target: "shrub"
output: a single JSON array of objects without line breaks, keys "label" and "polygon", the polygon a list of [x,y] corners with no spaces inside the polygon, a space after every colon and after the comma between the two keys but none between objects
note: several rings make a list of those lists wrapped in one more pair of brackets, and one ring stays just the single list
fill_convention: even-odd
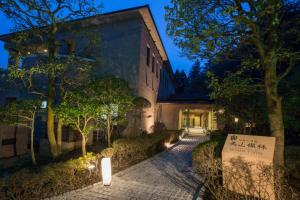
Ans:
[{"label": "shrub", "polygon": [[298,179],[300,179],[300,147],[298,146],[287,146],[285,149],[286,163],[287,173],[288,175]]},{"label": "shrub", "polygon": [[119,167],[125,166],[129,164],[133,164],[143,160],[163,150],[164,148],[164,140],[166,136],[166,134],[162,133],[156,133],[154,134],[144,135],[139,137],[127,139],[119,139],[113,142],[113,144],[114,154],[112,158],[114,166]]},{"label": "shrub", "polygon": [[[2,180],[2,184],[0,194],[0,199],[40,199],[52,196],[88,185],[96,182],[100,180],[99,174],[100,175],[97,164],[97,157],[89,153],[87,156],[65,162],[54,163],[49,165],[38,168],[32,169],[27,169],[25,168],[18,171],[13,174],[8,178]],[[92,171],[87,168],[92,163],[94,163],[96,168]]]}]

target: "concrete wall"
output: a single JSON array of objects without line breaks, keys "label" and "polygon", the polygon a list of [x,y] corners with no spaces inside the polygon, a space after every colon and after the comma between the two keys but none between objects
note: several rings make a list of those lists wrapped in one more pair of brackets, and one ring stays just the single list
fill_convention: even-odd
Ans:
[{"label": "concrete wall", "polygon": [[[146,26],[141,19],[140,24],[142,28],[140,46],[139,64],[138,73],[137,96],[146,98],[151,103],[151,107],[145,109],[142,118],[142,129],[148,132],[152,132],[151,128],[154,124],[156,116],[156,112],[155,112],[160,80],[160,71],[162,68],[163,63],[162,59],[150,34]],[[147,65],[147,47],[150,48],[150,60],[149,65]],[[153,63],[153,56],[154,58],[154,66]]]}]

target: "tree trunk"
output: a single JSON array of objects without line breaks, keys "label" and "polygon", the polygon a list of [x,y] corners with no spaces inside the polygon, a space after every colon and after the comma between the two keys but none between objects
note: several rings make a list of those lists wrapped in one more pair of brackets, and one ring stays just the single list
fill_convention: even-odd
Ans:
[{"label": "tree trunk", "polygon": [[31,143],[30,147],[31,151],[31,156],[33,165],[34,165],[38,164],[36,162],[34,148],[34,133],[35,127],[34,129],[35,123],[35,112],[33,115],[31,126]]},{"label": "tree trunk", "polygon": [[276,62],[270,59],[270,60],[265,67],[265,81],[266,95],[268,111],[268,115],[270,127],[271,135],[275,137],[276,138],[275,157],[275,162],[276,166],[282,169],[284,168],[284,127],[282,113],[282,109],[281,98],[278,93],[278,88],[276,68]]},{"label": "tree trunk", "polygon": [[82,155],[85,156],[86,154],[86,142],[87,142],[85,137],[82,133]]},{"label": "tree trunk", "polygon": [[[55,97],[55,69],[54,69],[51,64],[49,69],[48,76],[48,97],[47,116],[47,132],[48,138],[50,145],[50,150],[53,158],[56,158],[58,155],[57,146],[55,136],[54,128],[55,118],[53,109],[54,105]],[[50,36],[48,45],[49,57],[49,65],[53,62],[55,54],[55,41],[54,36]]]},{"label": "tree trunk", "polygon": [[58,119],[57,128],[57,148],[58,154],[61,154],[62,150],[62,120],[60,119]]},{"label": "tree trunk", "polygon": [[110,125],[108,125],[107,128],[107,135],[108,139],[107,137],[108,143],[108,147],[111,147],[111,134]]}]

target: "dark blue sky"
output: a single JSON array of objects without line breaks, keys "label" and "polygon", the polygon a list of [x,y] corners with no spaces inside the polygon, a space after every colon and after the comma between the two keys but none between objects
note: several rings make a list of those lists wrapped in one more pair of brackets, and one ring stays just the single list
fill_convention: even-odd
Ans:
[{"label": "dark blue sky", "polygon": [[[103,0],[104,7],[102,12],[108,12],[118,10],[149,4],[155,21],[164,44],[170,60],[174,71],[177,69],[182,70],[183,69],[188,72],[193,62],[184,57],[181,56],[181,52],[179,48],[174,45],[172,39],[166,33],[166,23],[164,19],[165,9],[164,11],[164,6],[168,5],[169,0],[125,0],[119,1],[121,0]],[[0,12],[0,34],[4,34],[9,33],[12,26],[9,20]],[[4,50],[2,41],[0,44],[0,67],[7,67],[7,62],[8,56],[6,51]]]}]

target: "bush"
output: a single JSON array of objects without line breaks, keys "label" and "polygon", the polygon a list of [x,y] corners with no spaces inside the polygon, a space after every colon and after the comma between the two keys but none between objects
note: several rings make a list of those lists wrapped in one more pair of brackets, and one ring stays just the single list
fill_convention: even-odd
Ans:
[{"label": "bush", "polygon": [[[2,184],[0,194],[0,199],[40,199],[52,196],[88,185],[96,182],[100,180],[99,174],[99,168],[97,165],[98,161],[97,157],[89,153],[86,157],[67,161],[68,162],[62,162],[50,164],[49,165],[34,169],[27,169],[25,168],[13,174],[8,178],[2,180]],[[91,171],[87,168],[91,163],[95,164],[95,169]]]},{"label": "bush", "polygon": [[287,172],[288,175],[293,177],[297,179],[300,179],[300,146],[286,146],[285,151],[286,164]]},{"label": "bush", "polygon": [[114,153],[112,157],[112,162],[114,166],[118,168],[122,168],[129,165],[137,163],[165,149],[164,143],[167,141],[174,142],[179,137],[171,136],[175,133],[167,131],[160,133],[156,133],[147,135],[143,135],[139,137],[133,138],[119,139],[113,142]]}]

